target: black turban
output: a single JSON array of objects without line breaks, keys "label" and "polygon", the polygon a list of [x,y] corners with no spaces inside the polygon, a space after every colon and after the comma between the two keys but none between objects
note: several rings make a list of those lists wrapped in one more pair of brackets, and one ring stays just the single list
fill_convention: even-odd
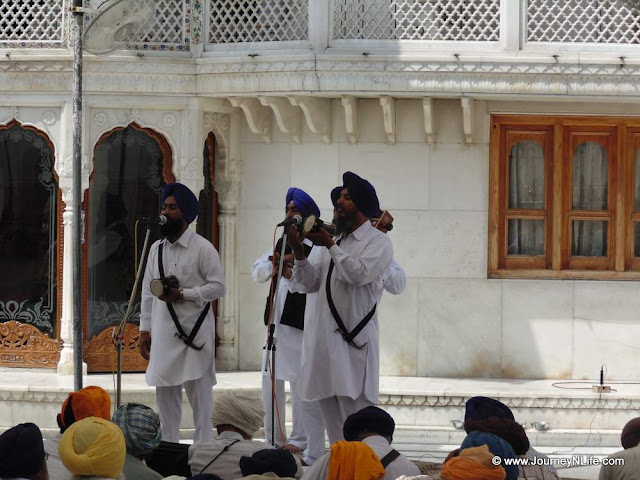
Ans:
[{"label": "black turban", "polygon": [[640,418],[635,418],[628,422],[623,429],[621,436],[621,443],[624,449],[628,449],[637,446],[640,442]]},{"label": "black turban", "polygon": [[261,475],[265,473],[272,472],[281,477],[295,477],[297,470],[297,464],[293,456],[289,451],[282,449],[265,449],[254,453],[251,457],[245,456],[241,457],[239,463],[243,476],[256,475]]},{"label": "black turban", "polygon": [[484,420],[491,417],[495,417],[514,420],[514,416],[510,409],[506,405],[499,401],[492,398],[480,396],[471,397],[466,403],[465,410],[465,419]]},{"label": "black turban", "polygon": [[341,193],[341,192],[344,187],[340,186],[336,186],[338,187],[333,188],[330,195],[331,197],[332,204],[335,210],[336,207],[337,209],[337,201],[339,197],[340,199]]},{"label": "black turban", "polygon": [[187,224],[190,224],[198,216],[199,210],[199,205],[198,200],[191,190],[183,184],[177,183],[171,183],[166,185],[163,191],[162,197],[163,203],[168,197],[173,196]]},{"label": "black turban", "polygon": [[362,432],[375,433],[384,437],[392,438],[395,428],[395,423],[392,417],[386,411],[374,406],[369,406],[347,417],[343,426],[343,435],[346,441],[357,441],[362,440],[357,436]]},{"label": "black turban", "polygon": [[345,172],[343,175],[343,188],[347,188],[349,195],[359,211],[363,213],[366,217],[371,218],[379,214],[380,210],[379,202],[375,189],[371,183],[352,172]]},{"label": "black turban", "polygon": [[0,477],[6,478],[29,477],[34,475],[41,470],[45,460],[45,454],[42,436],[40,429],[34,423],[24,423],[13,427],[0,435]]}]

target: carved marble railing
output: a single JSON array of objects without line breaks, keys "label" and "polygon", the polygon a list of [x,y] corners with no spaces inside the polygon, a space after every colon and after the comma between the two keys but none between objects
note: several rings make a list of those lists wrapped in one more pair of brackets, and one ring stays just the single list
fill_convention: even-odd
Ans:
[{"label": "carved marble railing", "polygon": [[[573,0],[562,2],[550,0],[248,0],[239,2],[228,0],[156,0],[156,18],[140,40],[126,45],[126,50],[166,52],[170,55],[180,52],[189,52],[196,58],[206,51],[218,53],[238,51],[312,49],[318,53],[331,49],[367,47],[369,55],[377,50],[428,49],[441,52],[457,52],[467,50],[487,50],[500,51],[554,49],[561,51],[574,48],[604,51],[624,51],[640,43],[639,10],[626,6],[624,0]],[[69,6],[72,0],[49,0],[43,4],[16,0],[5,0],[0,18],[0,49],[36,49],[49,48],[69,49]],[[99,0],[84,0],[87,6],[96,7]],[[92,18],[86,15],[87,24]]]}]

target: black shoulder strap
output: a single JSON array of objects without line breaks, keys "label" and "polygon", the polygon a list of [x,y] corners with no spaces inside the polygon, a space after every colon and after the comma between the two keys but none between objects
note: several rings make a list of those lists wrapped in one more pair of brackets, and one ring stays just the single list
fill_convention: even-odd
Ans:
[{"label": "black shoulder strap", "polygon": [[391,451],[380,460],[383,467],[386,469],[388,465],[398,458],[400,454],[397,450],[393,449]]},{"label": "black shoulder strap", "polygon": [[241,440],[236,440],[224,447],[205,467],[203,467],[199,474],[202,474],[206,468],[207,468],[213,463],[224,453],[232,446],[236,443],[237,443]]},{"label": "black shoulder strap", "polygon": [[[351,332],[348,331],[336,308],[332,298],[331,289],[331,278],[334,267],[334,263],[331,259],[326,281],[326,294],[330,310],[345,341],[356,348],[361,349],[364,347],[357,345],[354,341],[355,338],[369,322],[375,313],[377,305],[377,302],[371,310],[356,326]],[[339,239],[336,243],[339,245],[342,239]]]},{"label": "black shoulder strap", "polygon": [[[186,345],[196,350],[201,350],[205,345],[198,346],[193,343],[194,339],[202,325],[210,308],[210,302],[207,302],[196,322],[190,334],[187,336],[179,321],[173,305],[169,302],[165,302],[169,311],[177,331],[176,336],[183,340]],[[163,243],[160,242],[158,250],[158,267],[161,278],[165,277],[163,266]]]}]

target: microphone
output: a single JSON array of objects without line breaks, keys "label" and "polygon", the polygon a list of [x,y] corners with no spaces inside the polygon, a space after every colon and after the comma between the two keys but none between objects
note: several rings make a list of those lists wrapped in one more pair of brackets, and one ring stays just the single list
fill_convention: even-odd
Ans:
[{"label": "microphone", "polygon": [[164,215],[158,215],[160,216],[150,217],[144,217],[140,220],[148,224],[156,224],[163,225],[167,223],[167,217]]},{"label": "microphone", "polygon": [[283,226],[298,225],[302,224],[303,220],[303,218],[299,215],[294,215],[293,217],[286,219],[277,225],[278,226]]}]

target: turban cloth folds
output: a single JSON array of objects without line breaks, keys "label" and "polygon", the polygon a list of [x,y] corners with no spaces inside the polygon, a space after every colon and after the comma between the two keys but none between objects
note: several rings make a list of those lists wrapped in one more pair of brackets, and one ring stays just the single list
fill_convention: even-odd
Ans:
[{"label": "turban cloth folds", "polygon": [[370,406],[364,408],[348,417],[345,421],[343,428],[343,435],[346,441],[359,441],[358,434],[362,432],[376,433],[384,437],[392,438],[395,428],[395,423],[392,417],[386,411],[374,406]]},{"label": "turban cloth folds", "polygon": [[0,477],[5,478],[30,477],[34,475],[40,471],[45,461],[45,453],[41,431],[34,423],[23,423],[15,426],[0,435]]},{"label": "turban cloth folds", "polygon": [[635,418],[628,422],[623,429],[621,436],[621,443],[624,449],[628,449],[637,446],[640,442],[640,418]]},{"label": "turban cloth folds", "polygon": [[369,218],[374,217],[379,214],[380,210],[379,202],[375,189],[371,183],[352,172],[345,172],[343,175],[343,188],[347,188],[350,198],[355,204],[359,211]]},{"label": "turban cloth folds", "polygon": [[198,215],[199,211],[199,205],[198,200],[191,190],[183,184],[177,183],[170,183],[165,186],[162,195],[163,203],[168,197],[173,196],[187,224],[191,224]]},{"label": "turban cloth folds", "polygon": [[297,209],[306,217],[312,214],[317,217],[320,217],[320,211],[314,200],[305,192],[301,189],[293,187],[288,189],[286,196],[286,202],[285,207],[292,201]]},{"label": "turban cloth folds", "polygon": [[110,409],[111,407],[109,394],[103,388],[96,386],[88,386],[78,391],[70,393],[63,403],[61,413],[57,415],[57,421],[62,433],[72,424],[77,421],[89,417],[98,417],[107,420],[111,419]]},{"label": "turban cloth folds", "polygon": [[[506,458],[516,458],[515,452],[509,443],[497,436],[489,433],[474,431],[467,435],[460,447],[461,449],[460,455],[468,448],[486,445],[492,454],[500,457],[504,460]],[[518,478],[519,474],[519,468],[515,465],[511,465],[507,466],[504,466],[507,480],[514,480]]]},{"label": "turban cloth folds", "polygon": [[270,472],[274,473],[280,477],[295,477],[297,470],[297,463],[293,456],[289,451],[282,449],[265,449],[254,453],[251,457],[247,456],[241,457],[239,463],[243,476],[255,475],[259,475]]},{"label": "turban cloth folds", "polygon": [[442,480],[504,480],[506,475],[504,469],[500,466],[495,466],[490,462],[494,455],[489,450],[486,444],[481,446],[468,448],[462,451],[459,456],[451,459],[444,464],[441,473]]},{"label": "turban cloth folds", "polygon": [[123,434],[119,427],[110,421],[95,417],[88,417],[73,424],[64,432],[59,443],[59,455],[66,468],[75,475],[98,476],[109,478],[117,478],[121,472],[126,458],[126,448]]},{"label": "turban cloth folds", "polygon": [[363,480],[374,480],[384,477],[385,470],[375,453],[366,443],[360,442],[354,442],[338,441],[331,445],[329,464],[329,472],[327,480],[340,480],[344,479]]},{"label": "turban cloth folds", "polygon": [[212,422],[214,427],[221,425],[231,425],[244,432],[249,436],[253,436],[262,425],[264,413],[261,400],[253,394],[241,391],[224,391],[215,395],[212,418]]},{"label": "turban cloth folds", "polygon": [[150,453],[157,448],[161,441],[160,419],[157,413],[147,406],[135,403],[126,403],[118,408],[113,416],[113,422],[122,430],[125,440],[127,452],[139,458],[143,457]]}]

